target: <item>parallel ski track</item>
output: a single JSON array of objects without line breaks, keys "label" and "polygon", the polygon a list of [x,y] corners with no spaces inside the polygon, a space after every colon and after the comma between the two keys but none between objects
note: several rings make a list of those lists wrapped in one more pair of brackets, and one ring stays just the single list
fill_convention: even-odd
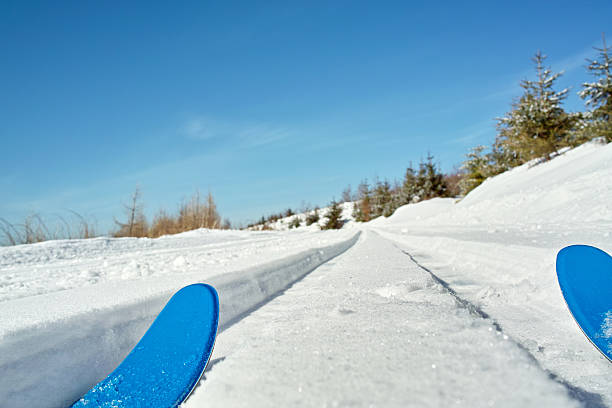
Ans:
[{"label": "parallel ski track", "polygon": [[413,263],[426,272],[450,295],[454,298],[458,306],[462,307],[469,311],[475,317],[487,320],[498,331],[508,337],[508,340],[516,344],[529,358],[538,368],[547,373],[550,379],[562,385],[567,391],[570,396],[579,402],[586,408],[605,408],[608,406],[603,402],[603,398],[601,395],[587,391],[570,383],[558,375],[543,367],[534,355],[522,344],[511,336],[504,332],[503,328],[500,323],[476,305],[458,295],[456,291],[452,288],[450,284],[439,277],[423,264],[416,259],[412,254],[403,248],[395,241],[389,238],[383,238],[392,242],[395,247],[407,256]]}]

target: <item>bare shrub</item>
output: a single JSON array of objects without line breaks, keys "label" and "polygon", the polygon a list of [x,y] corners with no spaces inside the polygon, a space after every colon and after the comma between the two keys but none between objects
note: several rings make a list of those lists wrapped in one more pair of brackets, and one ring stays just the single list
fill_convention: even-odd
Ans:
[{"label": "bare shrub", "polygon": [[169,215],[166,211],[162,209],[155,216],[152,223],[151,227],[149,231],[149,236],[153,238],[160,237],[160,236],[174,234],[180,232],[178,226],[176,217]]},{"label": "bare shrub", "polygon": [[221,229],[221,218],[217,210],[212,194],[209,192],[205,202],[202,201],[198,190],[191,198],[189,201],[183,203],[179,210],[178,223],[180,231],[186,231],[200,228]]},{"label": "bare shrub", "polygon": [[141,193],[139,188],[137,187],[132,194],[130,200],[129,204],[124,204],[124,210],[127,219],[125,223],[120,222],[115,219],[115,222],[120,229],[113,234],[116,237],[143,237],[147,236],[148,230],[148,224],[145,216],[143,212],[143,205],[141,202]]},{"label": "bare shrub", "polygon": [[66,210],[76,218],[69,223],[62,215],[56,215],[50,221],[44,220],[42,216],[36,213],[26,216],[23,222],[18,224],[14,224],[0,217],[0,245],[15,245],[28,244],[58,239],[79,239],[92,238],[96,236],[95,229],[91,223],[78,213],[71,210]]}]

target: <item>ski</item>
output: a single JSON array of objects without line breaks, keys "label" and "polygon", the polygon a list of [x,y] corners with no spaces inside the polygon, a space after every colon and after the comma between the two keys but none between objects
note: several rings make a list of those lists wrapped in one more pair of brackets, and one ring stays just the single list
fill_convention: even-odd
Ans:
[{"label": "ski", "polygon": [[171,298],[136,346],[117,368],[103,380],[90,389],[81,399],[72,405],[73,408],[82,407],[105,407],[130,408],[144,407],[159,408],[170,408],[179,406],[189,395],[198,382],[206,367],[212,353],[217,332],[219,316],[219,301],[217,292],[212,286],[204,284],[194,284],[182,288]]},{"label": "ski", "polygon": [[608,360],[612,361],[612,257],[605,252],[595,247],[584,245],[574,245],[563,248],[557,255],[556,267],[559,284],[567,305],[573,317],[583,332],[590,341]]}]

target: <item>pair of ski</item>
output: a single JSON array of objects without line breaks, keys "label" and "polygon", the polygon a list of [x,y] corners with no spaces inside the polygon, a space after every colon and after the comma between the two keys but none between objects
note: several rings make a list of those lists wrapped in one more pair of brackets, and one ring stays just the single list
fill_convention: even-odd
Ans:
[{"label": "pair of ski", "polygon": [[[211,356],[217,332],[219,317],[219,300],[216,290],[211,286],[204,284],[194,284],[181,289],[169,301],[140,341],[120,365],[107,377],[95,386],[71,407],[111,407],[134,408],[140,407],[171,408],[179,406],[189,395],[199,380]],[[612,361],[612,257],[597,248],[583,245],[573,245],[563,249],[558,253],[556,265],[559,284],[568,307],[576,321],[586,336],[601,353]]]}]

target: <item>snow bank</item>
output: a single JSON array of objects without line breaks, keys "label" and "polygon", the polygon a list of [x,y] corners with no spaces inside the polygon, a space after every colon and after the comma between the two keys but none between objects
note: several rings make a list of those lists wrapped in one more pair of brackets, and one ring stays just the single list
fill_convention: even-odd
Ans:
[{"label": "snow bank", "polygon": [[66,406],[77,399],[93,385],[116,367],[142,335],[177,287],[202,280],[215,286],[219,292],[221,304],[221,330],[225,329],[323,263],[341,253],[356,242],[358,234],[348,239],[347,233],[337,232],[331,245],[311,249],[274,261],[240,271],[213,276],[207,279],[198,279],[196,275],[190,274],[145,280],[111,281],[77,289],[52,292],[38,296],[22,298],[0,304],[0,400],[9,407],[51,407]]},{"label": "snow bank", "polygon": [[430,226],[435,225],[480,226],[489,224],[511,228],[517,224],[538,226],[544,224],[560,225],[574,227],[595,223],[603,224],[612,230],[612,186],[610,182],[612,174],[612,144],[603,145],[597,141],[592,141],[562,154],[550,161],[538,164],[528,163],[496,176],[488,179],[460,201],[452,199],[435,199],[399,208],[391,217],[376,222],[372,225],[395,225],[405,223],[418,224]]},{"label": "snow bank", "polygon": [[564,302],[556,279],[555,262],[557,252],[568,244],[592,244],[612,254],[612,146],[591,142],[566,152],[550,161],[533,166],[524,165],[488,180],[457,203],[447,199],[432,200],[400,208],[393,216],[373,225],[380,234],[397,242],[421,263],[445,281],[462,297],[477,305],[494,319],[553,375],[586,391],[580,398],[592,406],[612,405],[612,375],[608,362],[588,341],[573,320]]}]

